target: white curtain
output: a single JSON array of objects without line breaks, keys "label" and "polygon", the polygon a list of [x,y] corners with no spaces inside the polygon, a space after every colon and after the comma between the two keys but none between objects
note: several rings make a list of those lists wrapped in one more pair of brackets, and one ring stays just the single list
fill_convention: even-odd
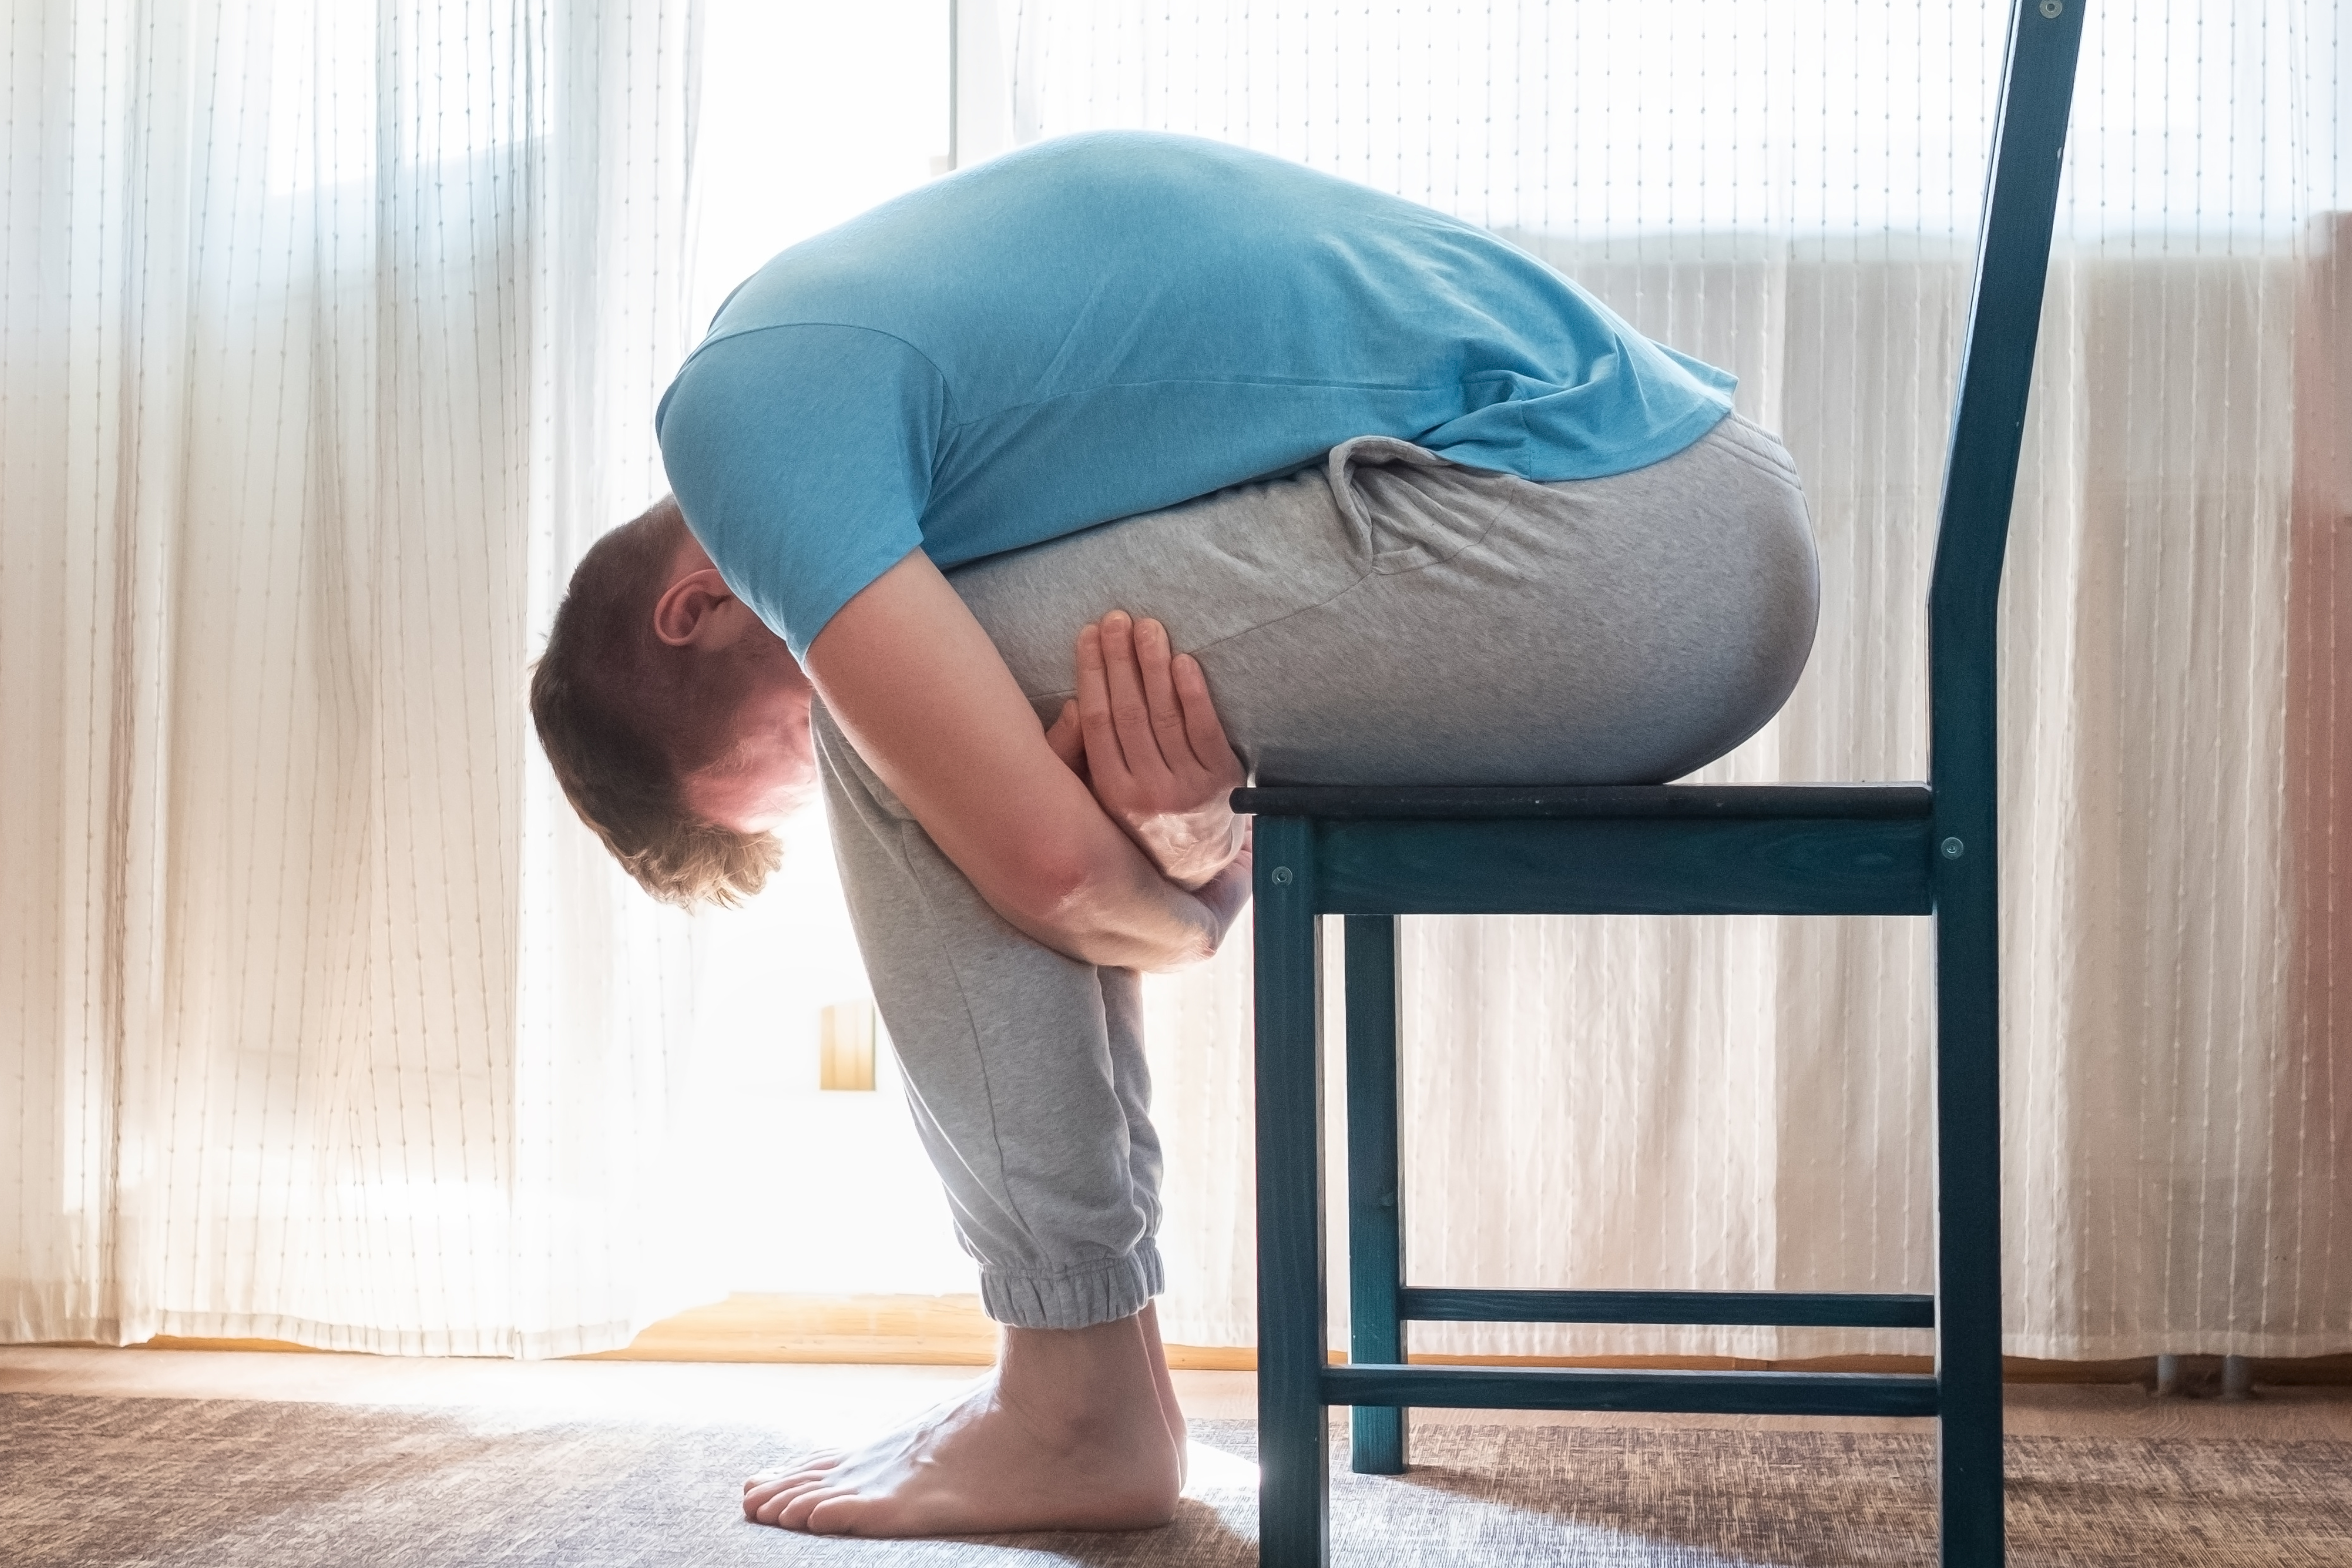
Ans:
[{"label": "white curtain", "polygon": [[[714,298],[770,249],[929,173],[948,145],[943,2],[22,0],[10,10],[0,194],[0,1339],[250,1334],[386,1351],[544,1354],[606,1347],[670,1308],[730,1289],[953,1289],[968,1281],[897,1104],[814,1091],[816,1008],[863,993],[813,822],[779,891],[738,918],[685,920],[635,896],[556,800],[520,713],[521,670],[579,549],[662,488],[648,413]],[[2352,408],[2344,26],[2322,0],[2095,0],[2003,624],[2011,1349],[2045,1356],[2352,1349],[2352,1019],[2333,975],[2352,962]],[[1491,224],[1586,281],[1654,333],[1741,373],[1743,409],[1785,432],[1805,471],[1824,549],[1826,616],[1811,673],[1782,719],[1709,778],[1893,778],[1922,771],[1920,601],[2004,7],[1791,0],[1637,5],[963,0],[953,130],[961,159],[1088,124],[1150,124],[1250,142]],[[1409,1216],[1415,1277],[1445,1283],[1924,1288],[1929,1281],[1924,946],[1908,923],[1409,921],[1406,933]],[[1213,967],[1150,988],[1170,1190],[1171,1338],[1235,1344],[1251,1338],[1245,938]],[[1484,1352],[1915,1350],[1910,1337],[1483,1328],[1419,1332],[1416,1347]],[[782,1191],[804,1216],[746,1238],[736,1217]]]},{"label": "white curtain", "polygon": [[9,8],[0,350],[0,1338],[261,1335],[385,1352],[543,1354],[611,1344],[660,1296],[696,1285],[659,1264],[667,1095],[689,968],[680,922],[625,897],[553,797],[521,718],[521,671],[565,567],[594,533],[662,488],[646,413],[688,339],[682,267],[695,42],[686,5],[201,0],[24,0]]}]

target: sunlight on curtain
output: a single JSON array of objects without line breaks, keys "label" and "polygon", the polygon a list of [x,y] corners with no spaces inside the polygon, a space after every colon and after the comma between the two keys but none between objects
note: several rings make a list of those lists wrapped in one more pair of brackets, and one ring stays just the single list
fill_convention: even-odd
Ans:
[{"label": "sunlight on curtain", "polygon": [[[2332,976],[2351,958],[2340,890],[2352,883],[2346,549],[2352,361],[2343,220],[2352,124],[2345,25],[2329,4],[2105,0],[2092,6],[2003,618],[2009,1349],[2073,1358],[2188,1351],[2302,1355],[2352,1348],[2352,1021]],[[1824,620],[1811,670],[1780,719],[1703,779],[1902,779],[1924,774],[1924,591],[2007,8],[1761,0],[1672,5],[1106,4],[1008,2],[997,71],[1021,139],[1109,125],[1177,130],[1257,146],[1490,225],[1577,277],[1652,334],[1740,373],[1740,410],[1785,434],[1805,474],[1824,555]],[[1917,1290],[1931,1287],[1927,945],[1915,922],[1410,920],[1405,942],[1408,1219],[1412,1277],[1451,1285]],[[1246,1124],[1247,946],[1236,940],[1211,971],[1153,982],[1155,1065],[1170,1155],[1171,1338],[1244,1343],[1251,1336]],[[1924,1334],[1427,1325],[1415,1348],[1501,1353],[1917,1351]]]},{"label": "sunlight on curtain", "polygon": [[676,925],[610,896],[611,874],[547,832],[549,788],[521,726],[520,675],[552,565],[660,486],[643,413],[682,349],[683,131],[694,44],[683,5],[51,3],[9,8],[0,340],[0,991],[10,1061],[0,1182],[0,1333],[10,1339],[251,1334],[374,1350],[529,1354],[593,1347],[628,1331],[661,1231],[650,1214],[669,1129],[656,1112],[677,1030],[664,1003],[686,956]]},{"label": "sunlight on curtain", "polygon": [[[851,10],[806,0],[625,0],[564,7],[514,0],[392,0],[374,5],[50,0],[9,10],[0,238],[0,1339],[260,1336],[376,1351],[541,1355],[609,1347],[669,1310],[746,1288],[852,1289],[959,1290],[971,1281],[886,1065],[881,1094],[817,1095],[818,1009],[866,994],[818,821],[802,824],[777,894],[740,915],[691,921],[637,894],[563,806],[522,718],[523,671],[578,554],[665,489],[650,412],[720,296],[771,252],[940,172],[947,144],[945,0],[897,0]],[[804,1205],[745,1240],[746,1199]]]}]

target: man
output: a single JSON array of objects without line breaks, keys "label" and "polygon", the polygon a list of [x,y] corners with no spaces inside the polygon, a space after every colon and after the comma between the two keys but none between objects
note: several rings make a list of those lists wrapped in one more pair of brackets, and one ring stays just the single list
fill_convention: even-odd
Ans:
[{"label": "man", "polygon": [[1048,141],[926,187],[776,257],[727,302],[656,416],[675,497],[597,544],[578,570],[532,686],[539,730],[573,805],[649,892],[683,904],[750,893],[774,862],[770,830],[823,781],[860,945],[989,1312],[1005,1325],[1001,1365],[972,1395],[855,1454],[824,1456],[746,1485],[746,1513],[792,1529],[881,1535],[1150,1525],[1169,1518],[1181,1479],[1182,1427],[1156,1333],[1159,1146],[1148,1115],[1136,974],[1213,954],[1248,893],[1247,836],[1224,803],[1247,769],[1268,782],[1635,782],[1676,777],[1734,747],[1779,708],[1811,648],[1816,568],[1796,474],[1780,443],[1729,413],[1729,377],[1650,343],[1551,270],[1479,229],[1276,160],[1179,137],[1109,133]]}]

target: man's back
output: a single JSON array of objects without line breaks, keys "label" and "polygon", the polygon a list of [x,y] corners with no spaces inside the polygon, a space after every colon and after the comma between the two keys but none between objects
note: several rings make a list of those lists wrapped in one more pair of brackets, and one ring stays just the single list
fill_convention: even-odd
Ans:
[{"label": "man's back", "polygon": [[689,521],[735,589],[800,652],[847,599],[916,547],[943,567],[1027,545],[1305,464],[1353,435],[1399,435],[1467,464],[1543,480],[1595,477],[1646,465],[1687,447],[1727,412],[1729,378],[1654,346],[1548,267],[1485,232],[1427,209],[1261,155],[1176,136],[1111,132],[1048,141],[926,187],[781,255],[736,292],[665,400],[659,423],[672,481]]}]

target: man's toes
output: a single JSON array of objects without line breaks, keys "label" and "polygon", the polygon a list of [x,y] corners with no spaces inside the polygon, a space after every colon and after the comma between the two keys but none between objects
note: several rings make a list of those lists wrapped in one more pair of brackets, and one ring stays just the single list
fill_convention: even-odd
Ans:
[{"label": "man's toes", "polygon": [[905,1531],[889,1529],[886,1521],[894,1519],[903,1526],[909,1517],[893,1507],[889,1498],[876,1498],[844,1489],[824,1493],[811,1493],[798,1527],[812,1534],[845,1536],[898,1534]]},{"label": "man's toes", "polygon": [[803,1492],[813,1489],[818,1483],[804,1482],[788,1486],[777,1485],[746,1496],[744,1511],[747,1518],[757,1523],[775,1524],[788,1505]]},{"label": "man's toes", "polygon": [[775,1512],[803,1493],[828,1486],[830,1482],[829,1471],[783,1477],[746,1492],[743,1504],[746,1516],[761,1522],[772,1522]]},{"label": "man's toes", "polygon": [[761,1502],[806,1479],[797,1474],[771,1472],[755,1478],[745,1485],[744,1499],[747,1511],[756,1507]]},{"label": "man's toes", "polygon": [[812,1529],[811,1517],[822,1504],[835,1499],[856,1499],[855,1490],[845,1487],[814,1486],[774,1500],[761,1510],[761,1521],[775,1524],[788,1530],[807,1531]]},{"label": "man's toes", "polygon": [[827,1471],[840,1464],[845,1456],[842,1450],[819,1450],[775,1469],[760,1472],[746,1479],[742,1488],[747,1494],[759,1488],[808,1475]]},{"label": "man's toes", "polygon": [[842,1456],[831,1455],[803,1462],[792,1468],[762,1472],[746,1480],[743,1489],[747,1502],[756,1494],[804,1484],[830,1474],[842,1461]]}]

